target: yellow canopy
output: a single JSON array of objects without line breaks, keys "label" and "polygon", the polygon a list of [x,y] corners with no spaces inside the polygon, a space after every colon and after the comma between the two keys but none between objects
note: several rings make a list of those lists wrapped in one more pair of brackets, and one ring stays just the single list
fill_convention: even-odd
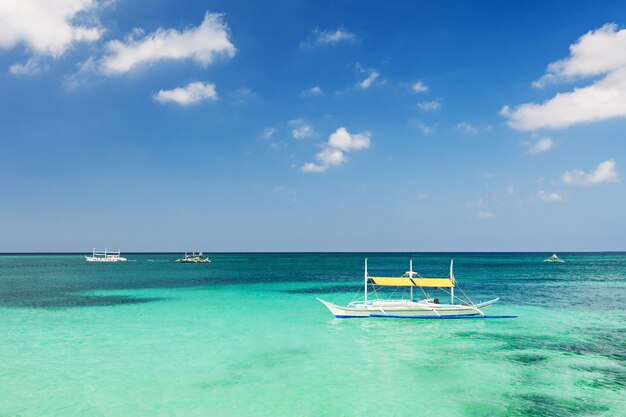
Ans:
[{"label": "yellow canopy", "polygon": [[397,277],[369,277],[369,283],[382,286],[406,286],[410,287],[412,286],[427,287],[450,288],[454,287],[454,284],[450,278],[419,278]]}]

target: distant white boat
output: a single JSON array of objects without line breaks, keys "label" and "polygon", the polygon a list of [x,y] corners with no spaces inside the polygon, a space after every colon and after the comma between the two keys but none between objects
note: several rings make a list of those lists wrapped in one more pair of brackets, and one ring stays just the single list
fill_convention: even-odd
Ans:
[{"label": "distant white boat", "polygon": [[[515,316],[486,316],[483,310],[498,302],[498,298],[486,302],[475,304],[461,291],[463,297],[455,296],[454,289],[458,287],[453,272],[453,261],[450,265],[450,277],[426,278],[413,271],[411,261],[409,270],[401,277],[371,277],[367,272],[367,258],[365,262],[364,285],[364,298],[354,301],[343,307],[318,298],[330,311],[336,318],[377,317],[406,318],[431,318],[435,319],[450,318],[511,318]],[[389,286],[394,287],[410,287],[410,294],[408,299],[381,299],[378,289]],[[450,304],[440,303],[439,298],[433,298],[425,291],[430,288],[438,288],[444,290],[450,295]],[[417,286],[426,298],[420,299],[414,298],[413,291]],[[371,285],[372,291],[367,290]]]},{"label": "distant white boat", "polygon": [[85,256],[86,261],[91,262],[120,262],[127,261],[127,258],[120,256],[120,251],[114,252],[110,252],[105,249],[104,251],[98,251],[94,248],[91,256]]},{"label": "distant white boat", "polygon": [[184,257],[176,260],[176,262],[185,263],[211,263],[211,261],[208,257],[204,257],[202,252],[197,252],[199,253],[194,252],[190,253],[185,252]]},{"label": "distant white boat", "polygon": [[566,263],[555,254],[552,255],[552,256],[544,260],[543,262],[556,263]]}]

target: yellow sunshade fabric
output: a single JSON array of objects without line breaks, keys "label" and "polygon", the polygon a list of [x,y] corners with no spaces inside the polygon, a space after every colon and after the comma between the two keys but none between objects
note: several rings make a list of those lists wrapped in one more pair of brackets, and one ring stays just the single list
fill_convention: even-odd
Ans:
[{"label": "yellow sunshade fabric", "polygon": [[397,277],[369,277],[369,283],[382,286],[414,286],[427,287],[450,288],[454,287],[454,284],[450,278],[419,278]]}]

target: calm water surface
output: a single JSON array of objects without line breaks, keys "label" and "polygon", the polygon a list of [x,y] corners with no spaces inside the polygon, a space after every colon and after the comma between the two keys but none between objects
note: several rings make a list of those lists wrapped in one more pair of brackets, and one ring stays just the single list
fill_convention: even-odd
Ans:
[{"label": "calm water surface", "polygon": [[[184,265],[172,263],[176,255],[128,255],[129,262],[117,264],[89,264],[79,255],[0,256],[0,416],[152,416],[455,416],[626,416],[626,254],[560,254],[567,264],[545,264],[540,262],[551,254],[406,254],[214,254],[209,265]],[[501,302],[489,310],[490,314],[520,316],[513,320],[458,320],[334,319],[315,297],[347,304],[360,286],[363,257],[369,256],[370,274],[402,274],[413,256],[415,269],[423,275],[446,275],[450,258],[454,257],[457,280],[475,302],[500,296]]]}]

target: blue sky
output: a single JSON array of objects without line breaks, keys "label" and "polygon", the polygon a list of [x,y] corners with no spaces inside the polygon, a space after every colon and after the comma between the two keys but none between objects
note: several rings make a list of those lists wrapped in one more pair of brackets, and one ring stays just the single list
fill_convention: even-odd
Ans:
[{"label": "blue sky", "polygon": [[626,195],[623,174],[626,163],[626,6],[623,2],[523,1],[410,1],[397,3],[370,1],[299,2],[205,1],[142,1],[28,0],[0,6],[0,251],[82,251],[97,247],[129,251],[174,250],[237,251],[509,251],[626,250]]}]

